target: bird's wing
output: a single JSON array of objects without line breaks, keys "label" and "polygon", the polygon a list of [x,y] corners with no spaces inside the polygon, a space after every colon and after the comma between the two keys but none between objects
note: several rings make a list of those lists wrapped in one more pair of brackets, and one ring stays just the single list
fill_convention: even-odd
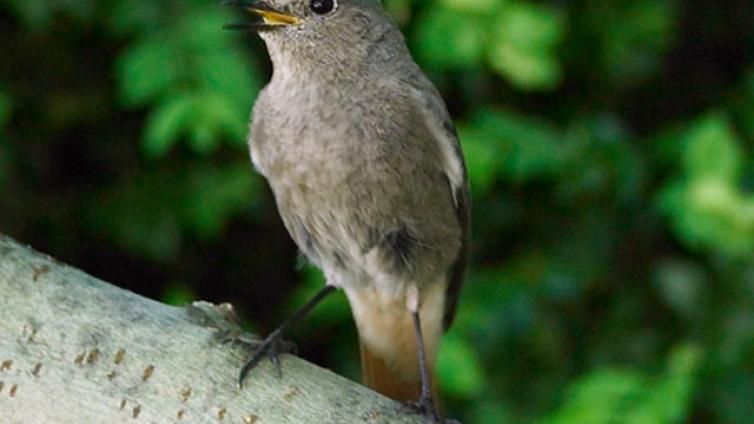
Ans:
[{"label": "bird's wing", "polygon": [[440,95],[435,88],[423,75],[419,80],[419,86],[414,90],[413,97],[417,100],[416,105],[421,111],[427,131],[438,145],[443,159],[442,168],[448,183],[449,194],[452,198],[461,230],[461,246],[456,259],[449,271],[449,278],[443,322],[443,327],[447,330],[451,325],[454,319],[460,290],[464,280],[465,270],[468,262],[470,235],[470,197],[467,173],[462,151],[455,128],[451,120]]}]

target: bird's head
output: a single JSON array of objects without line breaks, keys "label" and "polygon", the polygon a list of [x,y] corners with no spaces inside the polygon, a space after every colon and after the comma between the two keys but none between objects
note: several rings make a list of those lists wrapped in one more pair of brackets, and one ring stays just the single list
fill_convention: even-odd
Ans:
[{"label": "bird's head", "polygon": [[251,22],[229,25],[225,28],[257,32],[264,40],[276,67],[284,61],[288,65],[311,63],[335,68],[359,62],[372,53],[380,54],[396,34],[403,45],[402,36],[385,12],[378,0],[242,0],[224,2],[228,5],[241,8],[254,16],[256,20]]}]

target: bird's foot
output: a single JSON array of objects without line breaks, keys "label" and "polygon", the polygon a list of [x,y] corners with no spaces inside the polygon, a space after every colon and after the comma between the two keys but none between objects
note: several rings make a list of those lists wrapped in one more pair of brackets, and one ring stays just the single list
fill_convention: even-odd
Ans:
[{"label": "bird's foot", "polygon": [[247,362],[243,366],[239,374],[238,384],[241,389],[243,381],[248,373],[259,364],[262,359],[266,357],[270,359],[277,371],[278,377],[282,377],[282,368],[280,360],[280,354],[285,353],[295,353],[296,348],[295,344],[284,339],[281,331],[279,329],[274,331],[263,341],[256,346],[253,354]]},{"label": "bird's foot", "polygon": [[416,401],[408,402],[406,405],[412,413],[420,415],[425,418],[427,423],[436,424],[462,424],[458,421],[441,417],[431,397],[423,397]]}]

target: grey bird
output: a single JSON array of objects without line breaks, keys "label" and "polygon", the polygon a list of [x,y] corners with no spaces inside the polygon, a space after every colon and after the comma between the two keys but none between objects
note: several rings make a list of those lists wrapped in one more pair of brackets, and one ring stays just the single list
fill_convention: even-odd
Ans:
[{"label": "grey bird", "polygon": [[327,281],[324,289],[265,340],[240,374],[240,382],[262,357],[276,354],[284,331],[336,288],[343,289],[349,301],[359,334],[364,382],[373,389],[400,401],[419,400],[416,404],[427,414],[438,420],[433,370],[441,336],[453,320],[467,260],[469,241],[469,192],[463,155],[453,125],[440,94],[415,63],[400,32],[377,0],[270,0],[266,2],[231,2],[258,17],[260,21],[230,26],[258,32],[266,45],[274,68],[271,80],[259,95],[253,108],[249,146],[254,167],[268,180],[284,224],[302,253],[322,270]]}]

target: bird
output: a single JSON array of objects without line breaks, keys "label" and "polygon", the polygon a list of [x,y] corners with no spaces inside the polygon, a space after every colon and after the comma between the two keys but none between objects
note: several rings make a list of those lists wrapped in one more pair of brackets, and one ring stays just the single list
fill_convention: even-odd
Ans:
[{"label": "bird", "polygon": [[367,386],[397,401],[412,402],[422,413],[439,421],[437,387],[434,370],[441,337],[453,322],[468,260],[470,229],[470,197],[466,166],[458,136],[441,95],[412,58],[403,35],[378,0],[269,0],[225,2],[251,13],[257,20],[226,27],[258,33],[265,43],[272,63],[272,78],[258,95],[252,110],[248,144],[253,165],[268,182],[285,227],[303,255],[323,272],[327,283],[318,293],[267,337],[240,371],[239,384],[265,355],[276,360],[285,331],[331,293],[340,288],[347,296],[359,335],[363,380]]}]

